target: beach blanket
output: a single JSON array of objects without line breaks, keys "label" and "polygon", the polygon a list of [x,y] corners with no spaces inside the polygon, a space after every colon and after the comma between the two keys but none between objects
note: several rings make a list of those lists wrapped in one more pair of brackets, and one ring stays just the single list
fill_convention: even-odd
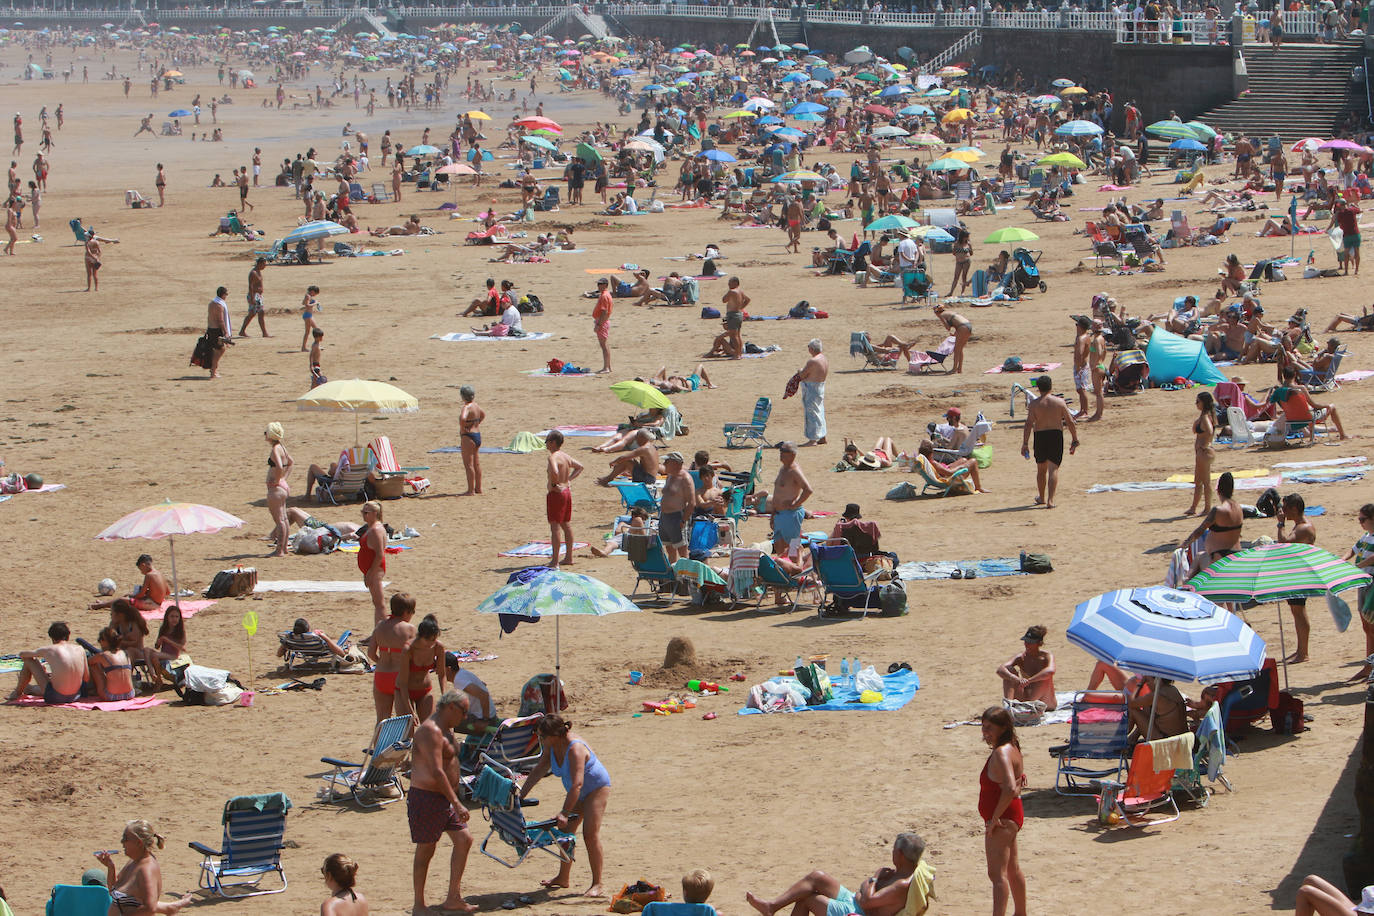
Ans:
[{"label": "beach blanket", "polygon": [[17,655],[0,658],[0,672],[16,672],[22,669],[22,661]]},{"label": "beach blanket", "polygon": [[450,650],[449,654],[453,655],[461,663],[477,662],[482,661],[496,660],[499,656],[492,653],[485,653],[475,647],[462,650]]},{"label": "beach blanket", "polygon": [[[409,550],[413,549],[411,545],[405,544],[389,544],[384,548],[384,552],[388,554],[396,554],[404,550]],[[357,542],[342,544],[336,548],[336,552],[352,553],[355,554],[359,552],[360,546]]]},{"label": "beach blanket", "polygon": [[595,373],[590,371],[574,373],[566,372],[550,372],[546,366],[541,368],[532,370],[522,370],[522,374],[528,375],[532,377],[549,378],[591,378],[595,376]]},{"label": "beach blanket", "polygon": [[[21,491],[24,494],[38,494],[54,492],[66,489],[66,485],[62,484],[46,484],[39,488]],[[21,494],[6,494],[6,497]]]},{"label": "beach blanket", "polygon": [[1020,568],[1020,557],[1007,557],[1005,558],[990,558],[971,561],[916,561],[904,563],[896,568],[897,575],[904,581],[923,580],[950,579],[954,570],[960,570],[965,576],[970,569],[976,572],[976,578],[985,578],[1020,575],[1026,575]]},{"label": "beach blanket", "polygon": [[[131,711],[145,709],[165,704],[166,700],[155,696],[146,696],[120,701],[80,701],[64,704],[51,704],[53,708],[108,711]],[[28,707],[45,707],[50,706],[39,696],[24,696],[14,701],[10,701],[9,705]]]},{"label": "beach blanket", "polygon": [[[566,437],[603,437],[611,435],[618,431],[618,427],[611,425],[571,425],[554,427]],[[547,429],[535,434],[540,437],[546,437],[551,430]]]},{"label": "beach blanket", "polygon": [[[489,446],[485,446],[478,449],[479,454],[526,454],[518,450],[501,447]],[[428,454],[461,454],[461,446],[447,446],[429,450]]]},{"label": "beach blanket", "polygon": [[170,599],[164,601],[158,609],[150,611],[139,610],[145,620],[159,620],[163,619],[167,610],[174,604],[179,603],[183,619],[188,619],[197,613],[217,603],[215,600],[177,601]]},{"label": "beach blanket", "polygon": [[[1265,468],[1230,471],[1233,478],[1238,481],[1242,479],[1264,477],[1269,476],[1269,469]],[[1194,480],[1192,473],[1179,473],[1169,476],[1166,480],[1171,483],[1185,483],[1192,484]],[[1222,471],[1211,474],[1211,479],[1215,481],[1220,478]]]},{"label": "beach blanket", "polygon": [[1361,456],[1359,457],[1349,457],[1311,461],[1285,462],[1277,463],[1271,466],[1275,469],[1296,469],[1326,467],[1333,467],[1368,464],[1368,458]]},{"label": "beach blanket", "polygon": [[494,337],[464,332],[455,332],[451,333],[431,335],[430,339],[434,339],[449,342],[496,341],[516,342],[535,341],[549,338],[553,335],[547,332],[538,332],[528,333],[520,337]]},{"label": "beach blanket", "polygon": [[[1046,363],[1023,363],[1022,373],[1035,372],[1049,372],[1062,366],[1062,362],[1048,362]],[[985,371],[985,374],[1000,374],[1004,372],[1003,366],[998,365]],[[1006,373],[1009,374],[1021,374],[1019,373]]]},{"label": "beach blanket", "polygon": [[1351,469],[1332,469],[1328,472],[1324,473],[1313,471],[1300,472],[1284,476],[1284,480],[1297,483],[1314,484],[1333,482],[1362,480],[1365,476],[1365,468],[1355,468]]},{"label": "beach blanket", "polygon": [[1342,382],[1354,382],[1359,381],[1374,375],[1374,370],[1353,370],[1336,375],[1335,379]]},{"label": "beach blanket", "polygon": [[[270,592],[313,593],[339,593],[352,592],[365,593],[369,590],[360,580],[260,580],[255,587],[255,593]],[[384,588],[390,585],[389,581],[382,582]]]},{"label": "beach blanket", "polygon": [[[532,541],[532,542],[500,552],[497,556],[504,557],[552,557],[552,545],[550,540]],[[572,546],[574,550],[583,549],[589,545],[585,542],[574,542]]]},{"label": "beach blanket", "polygon": [[[1072,705],[1075,695],[1073,691],[1056,692],[1056,709],[1045,713],[1035,726],[1066,724],[1070,722],[1072,717]],[[943,726],[944,730],[962,726],[981,726],[981,721],[978,717],[970,719],[959,720],[948,723]]]},{"label": "beach blanket", "polygon": [[[832,683],[833,699],[823,704],[801,707],[796,711],[840,711],[871,710],[888,711],[900,709],[909,703],[919,688],[919,678],[914,671],[902,670],[896,673],[883,676],[884,687],[882,701],[876,704],[865,704],[858,702],[858,693],[851,684]],[[739,716],[763,714],[761,710],[744,707],[738,711]]]}]

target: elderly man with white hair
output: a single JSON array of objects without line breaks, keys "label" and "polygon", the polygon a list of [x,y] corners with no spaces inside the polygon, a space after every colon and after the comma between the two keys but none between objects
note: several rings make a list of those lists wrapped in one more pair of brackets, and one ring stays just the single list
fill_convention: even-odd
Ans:
[{"label": "elderly man with white hair", "polygon": [[[826,443],[826,425],[824,409],[825,382],[829,372],[828,359],[822,354],[822,341],[813,338],[808,344],[810,357],[804,366],[792,378],[801,392],[804,411],[804,432],[806,439],[799,445],[810,446]],[[789,383],[789,394],[794,390],[793,385]]]}]

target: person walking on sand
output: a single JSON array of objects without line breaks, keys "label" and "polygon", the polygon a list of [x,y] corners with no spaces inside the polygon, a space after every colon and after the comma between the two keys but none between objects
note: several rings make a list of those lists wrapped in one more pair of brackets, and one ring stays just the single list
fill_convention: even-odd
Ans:
[{"label": "person walking on sand", "polygon": [[784,250],[799,253],[800,246],[803,216],[802,207],[799,198],[793,198],[787,205],[785,213],[787,226],[788,240]]},{"label": "person walking on sand", "polygon": [[314,319],[315,313],[323,309],[315,298],[320,294],[319,286],[311,285],[307,289],[303,297],[301,305],[301,312],[304,324],[302,343],[300,349],[303,353],[307,350],[312,331],[319,328]]},{"label": "person walking on sand", "polygon": [[475,391],[473,387],[465,385],[460,388],[460,397],[463,402],[460,414],[460,446],[467,482],[467,490],[458,495],[482,495],[482,475],[480,463],[481,431],[480,427],[485,418],[485,412],[475,401]]},{"label": "person walking on sand", "polygon": [[[19,219],[19,209],[16,201],[12,198],[5,207],[6,219],[5,229],[9,238],[4,250],[6,255],[15,255],[14,248],[17,242],[17,230]],[[89,292],[92,275],[88,253],[87,260],[87,268],[88,290]]]},{"label": "person walking on sand", "polygon": [[245,165],[239,169],[237,183],[240,199],[240,212],[243,212],[245,208],[249,210],[255,209],[254,205],[248,201],[249,186],[248,179],[248,170]]},{"label": "person walking on sand", "polygon": [[[91,291],[93,286],[95,291],[99,291],[98,271],[102,265],[101,258],[102,251],[99,237],[92,233],[85,243],[84,258],[87,281],[87,291]],[[9,253],[13,254],[13,240],[11,240]]]},{"label": "person walking on sand", "polygon": [[797,446],[788,440],[778,445],[781,466],[776,476],[772,492],[769,497],[769,504],[773,517],[773,551],[775,555],[789,554],[794,542],[800,541],[805,512],[804,504],[813,491],[802,469],[796,464]]},{"label": "person walking on sand", "polygon": [[736,275],[729,278],[727,292],[721,297],[726,309],[723,322],[728,339],[727,349],[731,359],[742,359],[744,347],[742,336],[742,326],[745,312],[752,299],[740,289],[740,280]]},{"label": "person walking on sand", "polygon": [[159,208],[165,206],[165,195],[166,179],[163,163],[158,163],[155,180],[155,185],[159,198]]},{"label": "person walking on sand", "polygon": [[607,374],[611,372],[611,359],[608,341],[609,337],[609,322],[613,309],[613,303],[609,288],[608,278],[602,277],[597,280],[598,294],[597,302],[592,313],[594,328],[594,333],[599,345],[603,358],[603,366],[596,374]]},{"label": "person walking on sand", "polygon": [[234,344],[232,324],[226,299],[228,292],[227,287],[219,286],[216,291],[215,296],[209,303],[207,313],[207,327],[205,335],[207,343],[210,348],[210,378],[220,378],[218,368],[226,347]]},{"label": "person walking on sand", "polygon": [[246,329],[256,314],[263,338],[269,338],[265,325],[265,312],[262,300],[264,286],[262,273],[268,260],[264,257],[258,257],[248,276],[248,290],[246,295],[248,306],[248,310],[237,336],[247,338]]},{"label": "person walking on sand", "polygon": [[[822,342],[814,337],[808,344],[809,359],[793,378],[801,392],[804,411],[804,432],[807,438],[800,444],[804,447],[827,444],[824,403],[825,385],[829,369],[828,360],[822,353]],[[787,397],[794,389],[789,381]]]},{"label": "person walking on sand", "polygon": [[552,552],[549,566],[555,569],[560,566],[559,553],[561,543],[566,543],[566,553],[561,565],[573,565],[573,537],[570,524],[572,515],[572,499],[570,483],[583,472],[584,466],[561,449],[564,442],[564,435],[556,429],[550,431],[545,440],[545,447],[548,452],[547,469],[546,515],[550,528]]},{"label": "person walking on sand", "polygon": [[[473,912],[478,908],[464,900],[460,884],[474,839],[468,827],[470,813],[459,800],[454,787],[458,776],[454,730],[466,719],[469,703],[466,693],[449,689],[438,699],[434,713],[416,728],[413,740],[411,784],[407,797],[407,813],[411,839],[416,845],[413,863],[414,914],[420,916],[434,912]],[[450,860],[448,892],[443,903],[431,910],[424,900],[428,869],[440,839],[446,833],[453,844]]]},{"label": "person walking on sand", "polygon": [[1034,436],[1034,455],[1037,466],[1037,495],[1033,504],[1053,508],[1060,466],[1064,456],[1063,429],[1067,425],[1071,435],[1070,454],[1074,453],[1079,444],[1076,425],[1063,399],[1051,393],[1053,383],[1049,376],[1041,376],[1034,381],[1039,396],[1031,402],[1023,429],[1023,444],[1021,452],[1024,458],[1031,458],[1032,433]]},{"label": "person walking on sand", "polygon": [[1092,337],[1092,320],[1086,316],[1079,315],[1075,320],[1077,329],[1073,347],[1073,373],[1075,389],[1079,399],[1078,416],[1086,416],[1089,410],[1088,392],[1093,389],[1092,373],[1088,366],[1089,350]]}]

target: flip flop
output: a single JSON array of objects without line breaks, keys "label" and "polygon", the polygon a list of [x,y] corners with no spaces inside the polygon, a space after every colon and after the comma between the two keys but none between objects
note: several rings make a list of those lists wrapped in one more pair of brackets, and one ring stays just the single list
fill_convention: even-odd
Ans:
[{"label": "flip flop", "polygon": [[902,670],[909,671],[913,671],[911,664],[908,662],[894,662],[889,665],[887,672],[889,674],[895,674]]}]

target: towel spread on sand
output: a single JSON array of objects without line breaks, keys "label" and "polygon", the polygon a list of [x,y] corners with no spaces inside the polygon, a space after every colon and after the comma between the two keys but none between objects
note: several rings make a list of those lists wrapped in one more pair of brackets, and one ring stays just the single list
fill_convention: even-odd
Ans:
[{"label": "towel spread on sand", "polygon": [[1348,466],[1368,464],[1368,458],[1361,456],[1310,461],[1288,462],[1277,463],[1271,466],[1275,469],[1298,469],[1303,468]]},{"label": "towel spread on sand", "polygon": [[[522,454],[526,453],[518,450],[500,447],[490,446],[485,446],[478,449],[479,454]],[[460,454],[462,451],[461,446],[448,446],[429,450],[428,454]]]},{"label": "towel spread on sand", "polygon": [[896,573],[903,581],[949,579],[956,570],[962,571],[961,578],[966,577],[969,570],[976,570],[976,578],[986,578],[1019,575],[1026,575],[1021,571],[1019,557],[992,558],[969,561],[915,561],[904,563],[897,567]]},{"label": "towel spread on sand", "polygon": [[162,705],[167,701],[159,697],[153,696],[136,697],[132,699],[120,701],[92,701],[82,700],[64,704],[48,704],[39,696],[24,696],[7,704],[28,707],[47,707],[84,710],[115,711],[134,711]]},{"label": "towel spread on sand", "polygon": [[[410,550],[414,548],[410,545],[406,544],[389,544],[384,548],[384,552],[388,554],[396,554],[404,550]],[[336,549],[336,552],[341,552],[355,554],[359,552],[360,546],[357,542],[339,545]]]},{"label": "towel spread on sand", "polygon": [[434,339],[449,342],[496,341],[520,342],[541,340],[549,338],[553,335],[548,332],[532,332],[520,337],[505,336],[501,337],[495,337],[475,334],[468,332],[450,332],[452,333],[431,335],[430,339]]},{"label": "towel spread on sand", "polygon": [[1298,483],[1311,484],[1361,480],[1366,476],[1363,468],[1345,470],[1335,469],[1327,473],[1319,473],[1314,471],[1300,472],[1285,476],[1285,480]]},{"label": "towel spread on sand", "polygon": [[167,610],[175,604],[179,604],[183,619],[189,619],[197,613],[217,603],[215,600],[178,601],[168,598],[158,609],[150,611],[139,610],[145,620],[159,620],[163,619]]},{"label": "towel spread on sand", "polygon": [[490,653],[484,653],[479,649],[471,648],[463,650],[450,650],[450,654],[454,656],[461,663],[495,660],[500,656]]},{"label": "towel spread on sand", "polygon": [[[919,688],[919,679],[915,671],[901,670],[896,673],[883,676],[884,687],[881,702],[873,704],[858,703],[858,693],[851,684],[832,682],[833,699],[819,705],[799,707],[796,711],[838,711],[871,710],[887,711],[900,709],[909,703]],[[743,706],[738,712],[740,716],[763,714],[761,710]],[[777,680],[795,680],[781,677]]]},{"label": "towel spread on sand", "polygon": [[[354,592],[365,593],[369,590],[360,580],[260,580],[255,587],[255,593],[270,592],[313,593],[335,593]],[[383,588],[390,585],[390,581],[382,581]]]},{"label": "towel spread on sand", "polygon": [[522,374],[538,378],[591,378],[595,376],[595,373],[590,371],[573,373],[567,372],[552,372],[546,367],[542,367],[538,369],[528,370],[522,370]]},{"label": "towel spread on sand", "polygon": [[[498,553],[499,557],[552,557],[552,546],[551,541],[544,540],[542,541],[535,541]],[[587,542],[573,542],[572,546],[574,550],[587,548]]]},{"label": "towel spread on sand", "polygon": [[[605,437],[616,433],[619,429],[613,425],[571,425],[554,427],[566,437]],[[542,438],[547,436],[551,429],[545,429],[534,435]]]},{"label": "towel spread on sand", "polygon": [[22,669],[23,664],[21,659],[16,656],[0,659],[0,672],[16,672]]},{"label": "towel spread on sand", "polygon": [[[1072,691],[1056,692],[1056,709],[1047,711],[1040,720],[1033,725],[1037,726],[1059,724],[1065,724],[1071,721],[1072,715],[1072,704],[1076,693]],[[981,726],[981,720],[976,718],[950,722],[944,725],[943,729],[949,729],[961,726]]]},{"label": "towel spread on sand", "polygon": [[[39,488],[21,491],[22,493],[31,494],[35,494],[48,493],[66,489],[66,485],[62,484],[46,484]],[[5,494],[6,498],[19,494]],[[0,501],[4,501],[2,498]]]},{"label": "towel spread on sand", "polygon": [[[1269,470],[1265,468],[1255,468],[1257,469],[1239,470],[1227,472],[1231,474],[1233,478],[1237,480],[1269,476]],[[1169,476],[1166,480],[1171,483],[1184,483],[1191,484],[1195,481],[1192,473],[1179,473]],[[1222,471],[1211,474],[1211,479],[1215,481],[1220,478]]]},{"label": "towel spread on sand", "polygon": [[[1022,369],[1022,373],[1033,372],[1045,372],[1052,371],[1062,366],[1062,362],[1047,362],[1045,363],[1023,363]],[[1004,372],[1003,366],[999,365],[986,370],[984,374],[1000,374]],[[1022,374],[1009,372],[1005,374]]]},{"label": "towel spread on sand", "polygon": [[1352,370],[1347,372],[1336,375],[1335,379],[1342,382],[1355,382],[1374,375],[1374,370]]}]

